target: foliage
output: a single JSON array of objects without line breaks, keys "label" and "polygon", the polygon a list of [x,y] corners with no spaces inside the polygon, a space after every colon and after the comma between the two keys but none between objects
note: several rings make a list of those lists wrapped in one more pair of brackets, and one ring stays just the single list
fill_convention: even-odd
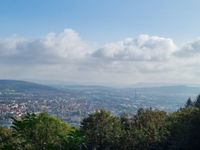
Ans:
[{"label": "foliage", "polygon": [[170,136],[168,138],[168,146],[167,144],[168,149],[181,149],[186,150],[191,149],[195,150],[200,148],[200,124],[200,113],[199,109],[194,107],[195,108],[183,108],[171,114],[168,119],[168,128],[170,132]]},{"label": "foliage", "polygon": [[195,102],[194,101],[194,106],[200,108],[200,95],[198,95]]},{"label": "foliage", "polygon": [[71,127],[67,124],[58,119],[51,116],[46,113],[42,113],[38,115],[34,114],[28,114],[23,117],[19,119],[13,118],[13,124],[12,128],[13,130],[13,134],[17,137],[21,139],[21,142],[19,146],[23,149],[49,150],[54,149],[67,149],[67,148],[63,146],[62,141],[67,141],[68,137],[75,129]]},{"label": "foliage", "polygon": [[13,118],[13,123],[11,128],[6,128],[0,127],[0,149],[5,150],[88,150],[161,150],[196,150],[200,149],[200,95],[193,101],[189,98],[186,103],[185,107],[175,112],[167,114],[166,112],[150,108],[146,109],[140,108],[135,115],[131,116],[127,114],[123,114],[120,116],[114,116],[108,111],[102,109],[90,114],[85,118],[83,119],[79,128],[72,127],[66,123],[45,113],[35,114],[27,114],[19,118]]},{"label": "foliage", "polygon": [[81,134],[80,130],[76,129],[74,130],[72,130],[68,135],[64,137],[62,142],[63,146],[64,147],[66,148],[64,149],[71,150],[82,150],[86,149],[85,136],[82,134]]},{"label": "foliage", "polygon": [[13,142],[17,142],[15,138],[15,141],[12,135],[12,131],[10,129],[6,128],[0,127],[0,149],[3,150],[13,150],[15,149],[14,146],[16,143]]},{"label": "foliage", "polygon": [[143,150],[144,149],[157,149],[158,147],[166,137],[169,134],[164,125],[165,125],[165,121],[167,116],[166,112],[157,110],[152,110],[151,108],[149,109],[139,109],[137,114],[133,117],[133,129],[132,129],[135,135],[136,145],[135,143],[135,148]]},{"label": "foliage", "polygon": [[87,139],[87,143],[88,149],[95,149],[99,150],[106,149],[117,149],[121,133],[121,131],[120,122],[118,118],[111,115],[110,112],[103,110],[99,110],[92,114],[91,114],[81,122],[81,130],[85,135]]},{"label": "foliage", "polygon": [[188,98],[188,99],[185,105],[186,108],[193,107],[194,105],[194,104],[191,99],[192,98]]}]

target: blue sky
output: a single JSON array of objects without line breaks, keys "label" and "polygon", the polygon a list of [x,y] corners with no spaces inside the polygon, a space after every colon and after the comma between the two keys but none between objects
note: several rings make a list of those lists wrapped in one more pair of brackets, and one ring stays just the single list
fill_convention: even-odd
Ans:
[{"label": "blue sky", "polygon": [[7,37],[15,34],[27,37],[39,37],[44,35],[51,31],[55,32],[59,32],[66,28],[72,28],[80,33],[84,38],[101,42],[117,40],[129,36],[136,36],[145,33],[145,34],[158,35],[172,38],[179,42],[185,41],[189,39],[198,37],[200,34],[199,26],[200,26],[199,16],[200,12],[200,0],[148,0],[101,0],[97,1],[93,0],[36,0],[5,0],[0,2],[0,20],[1,18],[0,29],[1,37]]},{"label": "blue sky", "polygon": [[132,84],[140,82],[149,83],[162,83],[195,84],[200,82],[200,73],[199,69],[200,65],[200,22],[199,18],[200,10],[200,0],[95,0],[1,0],[0,6],[0,79],[13,79],[37,81],[47,81],[67,83],[100,84]]}]

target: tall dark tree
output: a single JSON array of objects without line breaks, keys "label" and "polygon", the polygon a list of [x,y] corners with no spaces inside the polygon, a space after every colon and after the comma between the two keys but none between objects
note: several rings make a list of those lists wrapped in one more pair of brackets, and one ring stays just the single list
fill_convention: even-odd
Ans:
[{"label": "tall dark tree", "polygon": [[121,132],[120,122],[118,118],[111,115],[110,112],[103,110],[99,110],[92,114],[91,114],[81,122],[81,130],[86,137],[88,148],[90,150],[105,150],[116,149],[116,150],[120,147],[118,145],[119,143]]},{"label": "tall dark tree", "polygon": [[194,105],[191,99],[192,98],[188,98],[188,99],[185,105],[186,108],[193,107]]},{"label": "tall dark tree", "polygon": [[196,108],[197,107],[200,108],[200,95],[198,95],[194,104]]},{"label": "tall dark tree", "polygon": [[200,121],[200,113],[198,108],[192,107],[190,108],[185,108],[181,109],[176,112],[175,112],[170,115],[166,124],[169,128],[168,129],[170,133],[170,135],[167,142],[167,149],[171,150],[175,150],[179,149],[184,150],[198,150],[200,147],[200,125],[199,127]]},{"label": "tall dark tree", "polygon": [[134,135],[133,137],[131,132],[132,126],[132,121],[130,117],[129,118],[128,114],[125,113],[121,115],[120,118],[121,128],[122,132],[119,144],[119,149],[122,150],[133,149],[135,142],[135,140]]},{"label": "tall dark tree", "polygon": [[168,132],[164,125],[165,125],[165,121],[167,117],[167,116],[166,112],[157,110],[149,109],[141,109],[143,108],[139,109],[137,113],[133,118],[133,127],[131,132],[133,132],[133,134],[135,137],[135,149],[141,150],[146,149],[158,149],[161,147],[159,147],[163,142],[168,134]]}]

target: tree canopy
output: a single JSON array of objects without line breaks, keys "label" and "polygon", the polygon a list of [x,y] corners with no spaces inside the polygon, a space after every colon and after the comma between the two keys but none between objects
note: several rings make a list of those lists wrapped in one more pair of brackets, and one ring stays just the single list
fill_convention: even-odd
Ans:
[{"label": "tree canopy", "polygon": [[189,98],[186,103],[184,108],[181,108],[175,112],[169,113],[155,109],[150,108],[146,109],[140,108],[137,113],[131,116],[127,114],[123,114],[120,116],[115,116],[111,114],[111,112],[104,110],[98,110],[95,112],[90,114],[81,121],[80,127],[73,127],[57,118],[53,117],[46,113],[34,114],[27,114],[19,118],[12,118],[13,122],[11,128],[6,128],[0,127],[0,149],[5,150],[180,150],[196,150],[200,149],[200,96],[196,96],[198,97],[193,101]]}]

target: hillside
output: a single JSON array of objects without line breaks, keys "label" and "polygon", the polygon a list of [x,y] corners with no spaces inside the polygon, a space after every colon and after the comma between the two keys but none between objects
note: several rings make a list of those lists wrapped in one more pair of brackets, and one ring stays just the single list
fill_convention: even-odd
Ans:
[{"label": "hillside", "polygon": [[53,93],[57,93],[61,92],[61,91],[55,88],[45,85],[29,82],[25,81],[11,80],[0,80],[0,92],[3,93],[30,93],[34,94],[49,93],[47,94]]},{"label": "hillside", "polygon": [[152,93],[153,95],[153,93],[157,94],[155,93],[160,94],[167,94],[172,95],[170,94],[177,95],[188,95],[186,96],[196,95],[200,93],[200,87],[194,87],[182,85],[177,85],[175,86],[167,86],[151,87],[137,88],[135,88],[139,91],[143,93]]}]

